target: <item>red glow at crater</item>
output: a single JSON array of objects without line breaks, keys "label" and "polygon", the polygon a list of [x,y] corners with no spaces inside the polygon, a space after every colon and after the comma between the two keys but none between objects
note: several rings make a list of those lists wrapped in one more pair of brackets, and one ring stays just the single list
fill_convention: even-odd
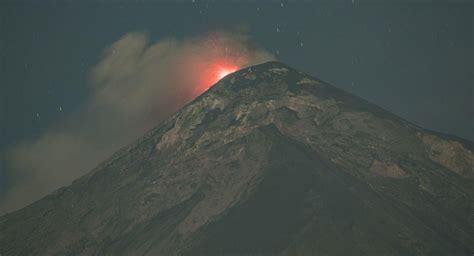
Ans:
[{"label": "red glow at crater", "polygon": [[218,72],[218,76],[219,80],[231,73],[232,73],[238,70],[238,68],[236,67],[227,66],[223,66],[219,68]]},{"label": "red glow at crater", "polygon": [[[207,36],[202,45],[184,55],[181,61],[184,65],[182,70],[186,72],[178,79],[183,79],[193,85],[190,92],[193,97],[197,97],[206,91],[220,80],[232,73],[252,64],[259,63],[267,59],[271,59],[271,56],[264,53],[254,51],[251,47],[246,47],[245,38],[239,38],[235,39],[230,35],[216,33]],[[238,41],[241,39],[245,41]]]},{"label": "red glow at crater", "polygon": [[201,87],[203,91],[207,90],[221,79],[230,74],[240,69],[237,65],[231,63],[227,63],[224,61],[219,61],[213,64],[212,64],[207,68],[206,69],[202,83]]}]

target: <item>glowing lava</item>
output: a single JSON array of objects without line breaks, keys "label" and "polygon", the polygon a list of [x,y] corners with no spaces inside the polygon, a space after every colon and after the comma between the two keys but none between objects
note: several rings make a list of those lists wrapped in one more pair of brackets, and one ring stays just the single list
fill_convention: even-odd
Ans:
[{"label": "glowing lava", "polygon": [[203,91],[207,90],[221,79],[230,74],[240,69],[237,65],[223,62],[221,63],[217,63],[209,66],[209,67],[206,73],[206,78],[204,79],[202,88],[204,89]]},{"label": "glowing lava", "polygon": [[238,66],[231,64],[221,63],[220,63],[213,65],[210,75],[209,81],[208,88],[216,83],[221,79],[228,75],[229,74],[234,72],[238,70],[239,68]]},{"label": "glowing lava", "polygon": [[220,67],[217,72],[218,72],[218,80],[219,80],[231,73],[232,73],[238,70],[238,68],[237,67],[223,66],[224,67]]}]

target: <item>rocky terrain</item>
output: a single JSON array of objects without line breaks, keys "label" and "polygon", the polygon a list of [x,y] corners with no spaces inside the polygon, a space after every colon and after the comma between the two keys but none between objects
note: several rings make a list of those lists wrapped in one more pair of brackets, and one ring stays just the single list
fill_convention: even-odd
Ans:
[{"label": "rocky terrain", "polygon": [[299,72],[278,62],[269,62],[241,70],[226,77],[209,90],[133,144],[124,148],[82,178],[29,206],[0,218],[0,255],[9,255],[359,255],[472,255],[474,251],[474,144],[455,137],[424,130],[378,107],[315,78]]}]

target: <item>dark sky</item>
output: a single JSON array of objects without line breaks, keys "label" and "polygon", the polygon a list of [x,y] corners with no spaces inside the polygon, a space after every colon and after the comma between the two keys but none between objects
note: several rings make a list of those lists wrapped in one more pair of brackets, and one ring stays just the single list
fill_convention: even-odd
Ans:
[{"label": "dark sky", "polygon": [[[295,68],[319,78],[368,100],[420,126],[474,140],[473,73],[473,4],[469,1],[382,1],[327,1],[218,1],[190,0],[161,2],[141,1],[126,2],[122,1],[75,1],[1,1],[0,6],[0,125],[1,131],[0,152],[22,141],[34,140],[54,124],[80,109],[91,93],[88,85],[88,72],[101,58],[103,50],[129,32],[138,31],[148,32],[153,42],[166,37],[187,38],[218,29],[245,28],[254,43],[272,53],[280,60]],[[0,168],[0,187],[9,187],[4,156]]]}]

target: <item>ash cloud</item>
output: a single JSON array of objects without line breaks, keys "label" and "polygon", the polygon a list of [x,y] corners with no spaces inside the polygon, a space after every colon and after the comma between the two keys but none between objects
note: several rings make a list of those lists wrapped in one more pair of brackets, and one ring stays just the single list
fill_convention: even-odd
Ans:
[{"label": "ash cloud", "polygon": [[221,59],[229,60],[240,68],[274,59],[270,53],[252,44],[250,38],[244,33],[218,31],[199,37],[184,39],[167,38],[156,42],[150,42],[147,33],[135,32],[127,34],[107,48],[98,64],[90,72],[90,85],[91,95],[82,108],[74,114],[54,125],[34,141],[24,141],[10,148],[7,153],[8,168],[7,173],[10,183],[6,192],[0,200],[0,215],[20,208],[42,197],[58,188],[69,184],[75,179],[88,172],[118,149],[135,140],[197,96],[202,93],[201,82],[211,64]]}]

